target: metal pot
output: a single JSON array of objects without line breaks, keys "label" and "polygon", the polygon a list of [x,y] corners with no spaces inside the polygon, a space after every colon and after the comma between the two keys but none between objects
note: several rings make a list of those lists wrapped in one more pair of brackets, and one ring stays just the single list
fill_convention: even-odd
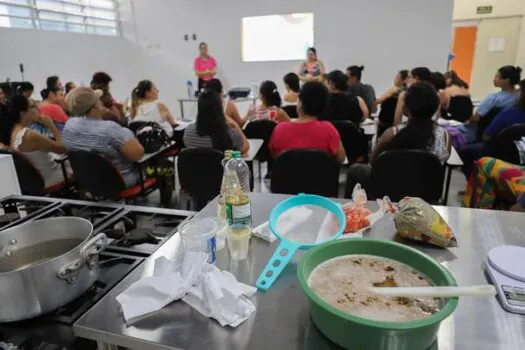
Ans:
[{"label": "metal pot", "polygon": [[87,220],[73,217],[43,219],[4,230],[0,235],[0,322],[11,322],[31,318],[54,310],[66,304],[82,294],[93,285],[99,275],[98,254],[107,244],[107,237],[102,233],[92,238],[93,225]]}]

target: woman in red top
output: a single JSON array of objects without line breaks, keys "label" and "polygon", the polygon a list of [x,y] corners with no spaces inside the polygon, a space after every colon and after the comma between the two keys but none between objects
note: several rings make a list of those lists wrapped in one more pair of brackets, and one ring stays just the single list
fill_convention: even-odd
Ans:
[{"label": "woman in red top", "polygon": [[329,95],[326,86],[319,82],[310,81],[304,84],[299,94],[299,99],[297,107],[298,114],[298,118],[292,122],[279,123],[276,127],[272,135],[269,146],[271,154],[275,158],[279,156],[283,152],[294,149],[318,149],[326,152],[335,157],[338,162],[342,163],[346,156],[339,134],[335,127],[330,122],[322,121],[318,121],[318,116],[325,110]]},{"label": "woman in red top", "polygon": [[53,87],[49,87],[41,91],[41,95],[43,100],[38,106],[41,115],[47,116],[52,119],[59,130],[63,130],[62,129],[65,123],[68,119],[68,116],[65,112],[62,106],[66,105],[65,104],[64,99],[64,90],[59,88]]}]

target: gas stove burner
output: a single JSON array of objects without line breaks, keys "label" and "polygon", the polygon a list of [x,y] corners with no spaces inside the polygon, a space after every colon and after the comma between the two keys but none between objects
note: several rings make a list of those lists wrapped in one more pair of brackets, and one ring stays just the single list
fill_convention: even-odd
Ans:
[{"label": "gas stove burner", "polygon": [[34,217],[41,213],[45,212],[49,209],[59,205],[58,201],[50,199],[32,199],[20,197],[8,197],[8,198],[0,200],[0,230],[6,229],[13,226],[17,225]]},{"label": "gas stove burner", "polygon": [[55,217],[78,217],[83,218],[91,222],[95,227],[107,221],[121,210],[121,208],[115,207],[111,207],[99,206],[95,204],[84,204],[64,203],[55,209],[37,216],[35,219],[41,219]]},{"label": "gas stove burner", "polygon": [[148,257],[154,252],[170,237],[177,232],[177,227],[188,217],[184,215],[145,210],[128,210],[113,220],[107,222],[97,229],[97,232],[103,232],[109,237],[111,241],[106,249],[110,251],[116,251],[139,256]]}]

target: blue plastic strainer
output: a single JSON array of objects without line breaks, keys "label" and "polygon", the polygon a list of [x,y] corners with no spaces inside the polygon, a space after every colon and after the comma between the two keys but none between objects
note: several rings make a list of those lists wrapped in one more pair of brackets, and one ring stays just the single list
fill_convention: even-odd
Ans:
[{"label": "blue plastic strainer", "polygon": [[[341,205],[324,197],[315,195],[299,194],[280,203],[271,211],[269,223],[270,230],[280,241],[276,250],[259,276],[256,282],[256,287],[260,290],[265,291],[269,289],[284,269],[292,259],[298,249],[306,250],[329,241],[334,240],[341,236],[346,225],[346,219],[343,211]],[[277,225],[279,218],[287,211],[295,207],[301,206],[318,207],[333,215],[337,221],[338,226],[334,233],[329,236],[325,240],[306,243],[298,240],[296,234],[293,239],[278,232]]]}]

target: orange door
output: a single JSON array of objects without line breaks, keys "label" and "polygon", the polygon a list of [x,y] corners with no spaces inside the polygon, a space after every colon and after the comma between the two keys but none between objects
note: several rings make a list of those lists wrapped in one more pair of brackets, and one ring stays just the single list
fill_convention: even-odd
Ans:
[{"label": "orange door", "polygon": [[452,61],[450,69],[454,70],[463,80],[470,84],[474,58],[477,30],[477,26],[473,26],[469,27],[456,27],[454,30],[454,40],[452,53],[456,56]]}]

